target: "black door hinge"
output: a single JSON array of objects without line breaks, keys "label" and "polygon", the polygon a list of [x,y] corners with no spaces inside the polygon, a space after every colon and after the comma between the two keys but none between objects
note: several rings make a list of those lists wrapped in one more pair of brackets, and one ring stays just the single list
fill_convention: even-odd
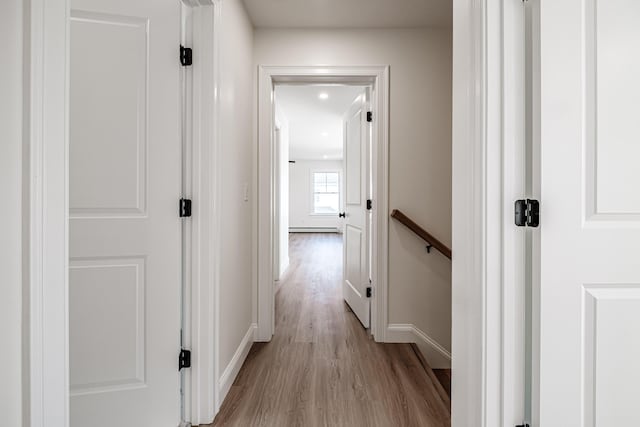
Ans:
[{"label": "black door hinge", "polygon": [[515,201],[515,225],[522,227],[526,226],[531,227],[539,227],[540,206],[539,201],[530,199],[522,200]]},{"label": "black door hinge", "polygon": [[517,425],[514,427],[530,427],[529,424],[525,423],[525,424]]},{"label": "black door hinge", "polygon": [[369,198],[366,202],[366,209],[368,210],[372,210],[372,200],[370,199]]},{"label": "black door hinge", "polygon": [[187,217],[191,217],[192,215],[192,202],[190,199],[186,199],[182,198],[179,203],[179,216],[182,218]]},{"label": "black door hinge", "polygon": [[178,362],[179,362],[179,371],[183,369],[184,368],[190,368],[191,366],[191,350],[181,349]]},{"label": "black door hinge", "polygon": [[193,62],[193,55],[192,48],[188,48],[181,45],[180,46],[180,62],[182,66],[191,66]]},{"label": "black door hinge", "polygon": [[372,122],[373,120],[373,113],[372,111],[368,111],[367,114],[366,119],[367,117],[367,122]]},{"label": "black door hinge", "polygon": [[372,287],[367,287],[366,290],[366,296],[367,298],[371,298],[372,296]]}]

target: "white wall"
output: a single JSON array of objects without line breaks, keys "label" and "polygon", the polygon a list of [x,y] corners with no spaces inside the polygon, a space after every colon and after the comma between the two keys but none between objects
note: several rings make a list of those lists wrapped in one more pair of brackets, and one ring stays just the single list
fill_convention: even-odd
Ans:
[{"label": "white wall", "polygon": [[[255,49],[254,60],[256,65],[390,65],[391,84],[390,103],[391,119],[390,130],[390,209],[399,208],[449,246],[451,241],[451,98],[452,46],[450,29],[325,30],[259,29],[255,31]],[[394,221],[390,223],[389,320],[391,324],[412,324],[449,351],[451,344],[451,263],[438,253],[426,254],[424,243]]]},{"label": "white wall", "polygon": [[0,51],[4,57],[0,71],[0,127],[2,134],[0,141],[0,195],[3,206],[0,211],[0,340],[2,344],[0,352],[0,424],[10,426],[22,426],[21,345],[21,306],[22,302],[21,267],[21,211],[22,197],[21,193],[22,133],[22,12],[23,2],[19,0],[1,0],[0,5]]},{"label": "white wall", "polygon": [[252,124],[254,107],[252,90],[253,86],[252,58],[253,30],[241,0],[226,0],[221,2],[221,48],[220,63],[221,81],[220,150],[219,154],[221,173],[221,235],[216,239],[221,245],[219,280],[220,285],[219,296],[219,332],[219,365],[221,374],[229,364],[252,323],[252,234],[252,209],[255,197],[255,189],[249,187],[249,201],[244,201],[244,186],[252,184],[252,170],[253,142]]},{"label": "white wall", "polygon": [[337,228],[342,230],[343,222],[337,215],[333,216],[321,215],[313,215],[312,196],[312,186],[311,175],[313,171],[340,171],[342,180],[342,174],[343,162],[331,160],[296,160],[296,163],[289,166],[290,176],[289,198],[290,200],[289,229],[294,232],[296,228]]}]

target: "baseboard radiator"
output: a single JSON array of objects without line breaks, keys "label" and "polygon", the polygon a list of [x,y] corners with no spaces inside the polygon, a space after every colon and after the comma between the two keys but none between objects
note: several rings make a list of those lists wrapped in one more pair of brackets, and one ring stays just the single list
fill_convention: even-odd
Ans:
[{"label": "baseboard radiator", "polygon": [[290,227],[289,230],[290,233],[341,233],[341,229],[334,227]]}]

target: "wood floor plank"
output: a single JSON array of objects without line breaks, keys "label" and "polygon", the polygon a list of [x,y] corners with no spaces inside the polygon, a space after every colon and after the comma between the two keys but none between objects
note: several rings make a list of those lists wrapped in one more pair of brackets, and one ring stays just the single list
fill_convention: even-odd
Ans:
[{"label": "wood floor plank", "polygon": [[255,427],[335,427],[450,427],[450,413],[436,386],[409,344],[376,344],[342,299],[342,238],[336,234],[291,234],[290,239],[290,267],[276,289],[276,326],[274,338],[270,343],[255,343],[212,426]]}]

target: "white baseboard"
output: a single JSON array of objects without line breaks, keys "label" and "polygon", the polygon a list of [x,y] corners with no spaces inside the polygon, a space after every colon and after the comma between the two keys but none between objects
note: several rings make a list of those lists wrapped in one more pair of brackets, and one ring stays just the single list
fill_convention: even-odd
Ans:
[{"label": "white baseboard", "polygon": [[429,364],[434,369],[451,369],[451,353],[422,331],[412,324],[389,324],[386,333],[386,342],[391,343],[415,343],[418,347]]},{"label": "white baseboard", "polygon": [[283,259],[280,265],[280,270],[279,272],[280,274],[277,280],[281,280],[284,275],[290,264],[290,259],[288,256],[284,259]]},{"label": "white baseboard", "polygon": [[290,227],[289,230],[290,233],[341,233],[341,229],[334,227]]},{"label": "white baseboard", "polygon": [[[254,341],[254,336],[257,329],[257,325],[252,323],[247,332],[243,338],[234,355],[220,377],[218,384],[219,394],[219,406],[221,406],[238,374],[249,352]],[[220,408],[216,408],[216,414]]]}]

